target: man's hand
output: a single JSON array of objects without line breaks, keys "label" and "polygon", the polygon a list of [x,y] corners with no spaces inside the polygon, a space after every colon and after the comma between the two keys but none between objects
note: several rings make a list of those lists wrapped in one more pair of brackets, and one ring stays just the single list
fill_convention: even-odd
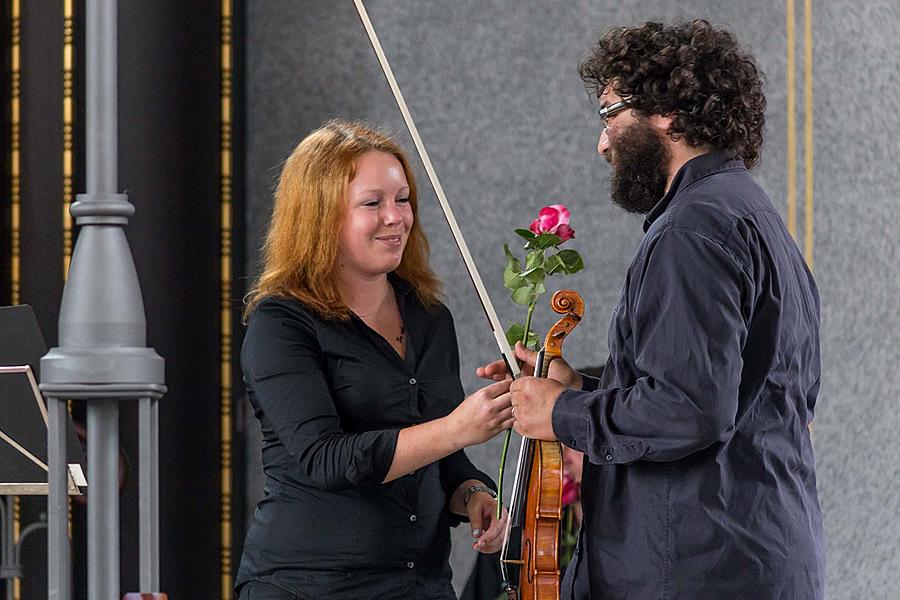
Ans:
[{"label": "man's hand", "polygon": [[552,411],[557,399],[566,388],[560,383],[554,379],[537,378],[525,376],[513,381],[510,388],[512,407],[512,415],[515,419],[513,428],[522,435],[534,439],[552,441],[557,439],[552,427]]},{"label": "man's hand", "polygon": [[[570,389],[580,390],[582,386],[582,376],[574,370],[561,357],[551,361],[549,371],[549,378],[554,379]],[[476,369],[476,374],[481,378],[499,381],[511,378],[505,363],[502,359]],[[514,348],[515,354],[521,365],[522,374],[526,376],[533,376],[536,361],[537,353],[524,347],[521,342],[517,342]]]}]

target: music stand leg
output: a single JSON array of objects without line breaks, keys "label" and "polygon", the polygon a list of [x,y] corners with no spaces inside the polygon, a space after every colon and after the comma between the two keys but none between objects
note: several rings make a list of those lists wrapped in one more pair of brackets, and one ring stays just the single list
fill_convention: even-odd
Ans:
[{"label": "music stand leg", "polygon": [[47,399],[48,421],[48,516],[48,600],[69,600],[71,593],[70,586],[71,576],[70,553],[68,530],[68,472],[66,452],[66,432],[68,414],[66,401],[50,397]]}]

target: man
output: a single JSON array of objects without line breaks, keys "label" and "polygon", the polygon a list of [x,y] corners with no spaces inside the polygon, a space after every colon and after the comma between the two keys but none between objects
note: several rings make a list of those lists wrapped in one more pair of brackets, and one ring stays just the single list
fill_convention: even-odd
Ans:
[{"label": "man", "polygon": [[[823,597],[824,544],[809,430],[819,386],[819,300],[814,280],[772,203],[746,172],[759,161],[765,106],[760,72],[730,33],[701,20],[669,27],[653,23],[608,31],[581,66],[581,76],[598,99],[604,125],[597,151],[612,165],[611,192],[613,201],[629,211],[645,214],[644,237],[628,270],[608,334],[610,357],[601,379],[584,378],[559,359],[551,365],[551,379],[520,378],[511,387],[517,431],[529,437],[559,441],[586,454],[582,485],[584,519],[579,546],[564,579],[562,598],[652,600],[745,599],[817,600]],[[483,377],[503,378],[501,362],[478,370]],[[518,358],[533,367],[534,355],[517,345]]]}]

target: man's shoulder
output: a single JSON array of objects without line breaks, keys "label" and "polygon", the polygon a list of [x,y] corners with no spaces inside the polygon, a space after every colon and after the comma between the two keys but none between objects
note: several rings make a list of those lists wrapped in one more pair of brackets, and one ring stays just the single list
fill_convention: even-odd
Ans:
[{"label": "man's shoulder", "polygon": [[657,220],[651,230],[658,235],[671,228],[690,231],[724,244],[731,238],[736,228],[749,219],[753,220],[762,215],[777,215],[777,211],[766,193],[745,169],[723,171],[700,179],[687,186],[677,194],[663,218]]}]

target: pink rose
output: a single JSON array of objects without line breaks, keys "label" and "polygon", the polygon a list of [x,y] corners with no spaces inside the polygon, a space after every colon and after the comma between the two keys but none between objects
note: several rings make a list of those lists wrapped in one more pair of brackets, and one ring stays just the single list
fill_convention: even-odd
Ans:
[{"label": "pink rose", "polygon": [[561,495],[561,504],[563,507],[578,501],[580,496],[580,487],[579,483],[572,479],[566,474],[563,479],[563,485]]},{"label": "pink rose", "polygon": [[562,224],[557,228],[556,235],[564,242],[575,237],[574,230],[570,226],[566,224]]},{"label": "pink rose", "polygon": [[530,226],[530,231],[536,235],[543,233],[550,233],[559,236],[563,242],[574,237],[574,231],[568,226],[570,213],[566,206],[562,204],[556,204],[544,207],[540,210],[538,218],[533,221]]}]

